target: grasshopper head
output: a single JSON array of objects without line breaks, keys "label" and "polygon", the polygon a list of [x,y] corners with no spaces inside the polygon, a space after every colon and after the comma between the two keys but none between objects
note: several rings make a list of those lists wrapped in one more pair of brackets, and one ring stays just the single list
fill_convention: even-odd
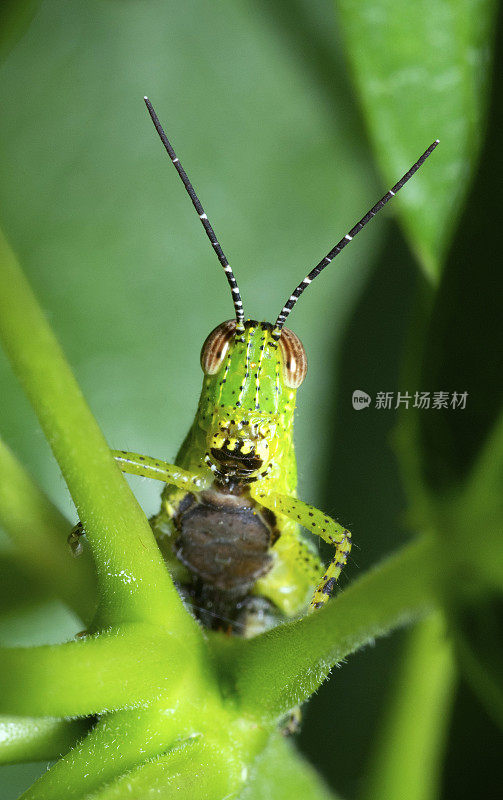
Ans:
[{"label": "grasshopper head", "polygon": [[313,281],[407,182],[440,143],[436,139],[403,176],[327,254],[294,289],[279,314],[274,325],[244,319],[243,304],[235,276],[196,193],[161,125],[149,99],[145,98],[148,111],[163,144],[184,185],[228,281],[235,312],[235,319],[221,323],[207,338],[202,348],[201,363],[205,377],[198,413],[198,423],[207,436],[206,460],[211,469],[223,479],[235,478],[253,480],[268,470],[281,441],[285,441],[284,433],[292,426],[296,391],[304,379],[307,369],[307,361],[304,349],[298,337],[283,326],[301,295]]},{"label": "grasshopper head", "polygon": [[220,324],[207,338],[201,351],[201,363],[205,376],[200,406],[200,423],[205,431],[207,442],[206,461],[220,479],[246,482],[267,474],[285,432],[290,430],[293,424],[296,390],[303,380],[307,370],[307,358],[303,347],[297,336],[287,329],[283,329],[279,338],[273,335],[274,328],[270,323],[249,320],[239,327],[234,319]]},{"label": "grasshopper head", "polygon": [[198,423],[207,437],[206,462],[221,480],[255,480],[269,470],[280,443],[290,439],[284,435],[292,427],[296,390],[304,379],[307,369],[305,350],[297,336],[283,326],[300,297],[313,281],[397,192],[402,188],[438,145],[439,141],[434,141],[405,174],[328,253],[295,288],[280,312],[274,325],[244,319],[243,304],[235,276],[195,191],[162,127],[149,99],[145,98],[148,111],[163,144],[184,185],[228,281],[235,312],[235,319],[221,323],[207,338],[202,348],[201,363],[205,376],[198,414]]}]

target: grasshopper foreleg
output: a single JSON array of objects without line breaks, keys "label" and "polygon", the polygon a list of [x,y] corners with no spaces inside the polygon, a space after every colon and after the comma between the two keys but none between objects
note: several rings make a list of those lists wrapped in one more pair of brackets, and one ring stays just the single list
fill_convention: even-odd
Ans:
[{"label": "grasshopper foreleg", "polygon": [[[202,491],[210,485],[212,477],[204,472],[199,473],[186,470],[158,459],[126,451],[111,450],[111,452],[122,472],[161,481],[187,491]],[[74,527],[68,537],[68,544],[73,555],[78,557],[82,551],[81,537],[85,532],[82,522],[79,521]]]},{"label": "grasshopper foreleg", "polygon": [[297,498],[274,492],[267,492],[258,485],[251,490],[252,495],[257,502],[276,513],[280,513],[289,519],[293,520],[335,547],[335,552],[315,590],[309,608],[309,612],[322,607],[328,600],[343,567],[346,563],[348,555],[351,549],[351,535],[348,530],[316,508],[305,503]]},{"label": "grasshopper foreleg", "polygon": [[212,477],[205,472],[192,472],[158,459],[127,451],[111,450],[112,454],[121,470],[126,473],[158,480],[188,491],[201,491],[207,488],[211,483]]}]

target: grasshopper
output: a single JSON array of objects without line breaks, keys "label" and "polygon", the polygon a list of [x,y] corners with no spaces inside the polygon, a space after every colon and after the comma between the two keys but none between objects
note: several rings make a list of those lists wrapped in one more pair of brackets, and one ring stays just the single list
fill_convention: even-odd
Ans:
[{"label": "grasshopper", "polygon": [[[289,297],[274,324],[245,319],[239,288],[232,270],[197,195],[163,129],[148,97],[144,101],[160,138],[187,191],[228,280],[236,316],[218,325],[208,336],[201,350],[201,366],[204,374],[202,390],[195,418],[173,464],[127,451],[112,451],[122,472],[163,481],[161,510],[149,521],[171,573],[198,618],[207,628],[220,628],[225,621],[232,632],[250,636],[283,619],[322,607],[327,601],[351,550],[351,534],[346,528],[321,511],[298,498],[296,461],[293,437],[296,394],[307,373],[307,356],[299,337],[283,325],[304,290],[414,174],[438,144],[437,139],[402,177],[308,274]],[[324,569],[313,547],[301,533],[303,527],[334,547],[335,553]],[[79,523],[70,537],[76,552],[82,528]]]}]

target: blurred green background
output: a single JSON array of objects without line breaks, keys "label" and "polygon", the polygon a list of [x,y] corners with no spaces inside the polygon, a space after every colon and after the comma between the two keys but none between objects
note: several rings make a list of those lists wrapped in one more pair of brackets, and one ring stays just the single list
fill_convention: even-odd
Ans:
[{"label": "blurred green background", "polygon": [[[145,111],[142,96],[148,94],[197,190],[239,281],[247,316],[273,320],[295,285],[436,137],[436,109],[425,103],[415,109],[426,136],[398,149],[390,133],[390,165],[380,156],[386,133],[372,134],[372,113],[354,63],[342,46],[351,49],[350,2],[341,2],[338,16],[330,0],[202,2],[169,3],[136,0],[6,3],[0,17],[5,43],[0,90],[2,110],[0,204],[1,222],[59,338],[110,445],[172,459],[192,419],[200,389],[199,348],[210,329],[233,313],[225,278]],[[300,496],[334,515],[352,529],[355,547],[341,586],[415,534],[390,436],[397,420],[394,411],[352,411],[351,391],[414,391],[403,382],[403,364],[416,345],[410,332],[427,280],[395,220],[400,201],[381,214],[303,297],[288,323],[302,339],[309,357],[309,376],[298,395],[297,434]],[[500,153],[501,101],[495,88],[481,157],[457,234],[450,249],[427,343],[422,386],[431,392],[446,389],[470,392],[466,412],[421,416],[420,436],[430,485],[456,485],[466,475],[500,408],[498,268],[501,180],[494,172]],[[380,716],[387,704],[404,639],[400,632],[351,658],[321,689],[307,708],[299,745],[342,797],[357,797],[364,782]],[[501,733],[463,679],[457,689],[441,782],[442,798],[501,797]],[[57,504],[75,520],[68,493],[34,416],[4,358],[0,355],[1,433]],[[0,616],[0,637],[3,644],[59,642],[78,632],[80,622],[56,604]],[[449,174],[457,189],[438,239],[445,250],[487,124],[481,120],[463,169]],[[47,765],[4,767],[0,772],[0,800],[15,798]],[[148,515],[158,507],[160,489],[149,481],[131,480]],[[426,239],[415,243],[427,272],[433,271]],[[435,199],[410,187],[418,205],[436,208]],[[423,170],[434,181],[436,152]],[[380,178],[372,152],[392,178]],[[446,4],[462,17],[467,3]],[[381,4],[359,4],[370,12]],[[502,62],[498,45],[494,70]]]}]

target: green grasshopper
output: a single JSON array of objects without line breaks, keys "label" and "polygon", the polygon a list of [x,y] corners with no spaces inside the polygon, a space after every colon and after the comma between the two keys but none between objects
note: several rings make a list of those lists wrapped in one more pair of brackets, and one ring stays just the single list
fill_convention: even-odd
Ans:
[{"label": "green grasshopper", "polygon": [[[436,140],[391,190],[354,226],[293,291],[274,324],[244,319],[242,300],[236,280],[204,210],[147,97],[145,103],[158,134],[187,191],[229,282],[236,318],[221,323],[208,336],[201,350],[203,385],[195,419],[173,464],[127,451],[112,451],[122,472],[164,481],[161,510],[150,521],[169,569],[204,626],[217,629],[226,620],[232,632],[250,636],[274,623],[278,617],[289,618],[325,605],[351,550],[351,534],[344,526],[297,497],[297,474],[293,435],[296,393],[307,373],[307,357],[300,339],[283,325],[303,291],[413,175],[438,144]],[[301,527],[319,536],[336,550],[325,570],[310,543],[301,535]],[[82,529],[78,525],[71,537],[75,546]]]}]

